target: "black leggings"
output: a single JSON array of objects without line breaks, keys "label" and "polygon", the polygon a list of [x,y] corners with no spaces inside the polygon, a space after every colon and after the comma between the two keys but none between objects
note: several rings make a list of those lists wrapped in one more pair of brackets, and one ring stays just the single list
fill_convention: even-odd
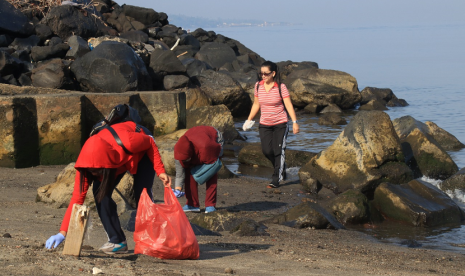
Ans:
[{"label": "black leggings", "polygon": [[260,135],[262,151],[266,158],[270,160],[274,168],[274,170],[271,183],[278,185],[279,181],[283,180],[285,172],[285,157],[286,141],[289,129],[287,123],[284,123],[270,126],[259,124],[259,134]]},{"label": "black leggings", "polygon": [[[93,189],[94,198],[96,205],[97,211],[108,237],[108,241],[112,243],[120,243],[127,240],[121,226],[117,211],[117,205],[111,197],[111,195],[116,187],[123,177],[124,172],[116,177],[114,186],[109,194],[104,196],[101,202],[97,203],[95,196],[97,193],[101,183],[100,181],[94,180],[92,189]],[[138,204],[143,189],[146,188],[147,192],[151,199],[153,199],[152,188],[155,175],[153,164],[147,155],[145,154],[138,164],[137,172],[134,176],[134,182],[133,189],[136,202]]]}]

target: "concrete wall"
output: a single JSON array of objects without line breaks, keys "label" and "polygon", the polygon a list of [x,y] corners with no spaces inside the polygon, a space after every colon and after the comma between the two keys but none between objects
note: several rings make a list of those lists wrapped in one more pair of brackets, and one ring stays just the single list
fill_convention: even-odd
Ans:
[{"label": "concrete wall", "polygon": [[101,120],[118,104],[126,103],[138,110],[142,119],[142,124],[152,131],[155,136],[167,134],[186,127],[186,97],[184,92],[169,92],[161,91],[157,92],[96,93],[68,93],[0,96],[0,166],[20,168],[41,165],[67,164],[75,161],[94,124]]}]

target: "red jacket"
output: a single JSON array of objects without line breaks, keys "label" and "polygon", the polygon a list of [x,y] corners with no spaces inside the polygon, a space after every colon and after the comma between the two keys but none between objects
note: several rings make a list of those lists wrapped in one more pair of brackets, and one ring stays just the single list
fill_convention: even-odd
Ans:
[{"label": "red jacket", "polygon": [[[157,174],[165,173],[165,169],[153,137],[146,135],[143,131],[139,132],[135,132],[136,124],[133,122],[126,122],[117,124],[111,126],[117,133],[125,147],[134,154],[128,155],[116,141],[112,134],[107,130],[102,130],[97,134],[91,137],[87,140],[82,148],[75,165],[75,169],[82,168],[117,168],[117,175],[128,171],[132,174],[136,173],[139,162],[146,153],[154,165],[154,168]],[[83,205],[89,186],[89,184],[86,178],[81,193],[80,186],[80,173],[78,169],[76,173],[74,189],[70,203],[66,212],[61,226],[60,231],[67,231],[72,210],[74,203]]]},{"label": "red jacket", "polygon": [[[221,144],[217,143],[218,133],[215,128],[208,126],[198,126],[189,129],[177,142],[174,148],[174,158],[179,161],[183,167],[191,167],[197,165],[214,163],[218,158],[221,151]],[[188,162],[182,162],[188,158],[192,159]]]}]

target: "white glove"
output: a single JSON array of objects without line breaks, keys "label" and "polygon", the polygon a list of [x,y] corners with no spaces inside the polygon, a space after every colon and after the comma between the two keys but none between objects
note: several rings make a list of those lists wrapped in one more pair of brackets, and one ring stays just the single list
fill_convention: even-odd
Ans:
[{"label": "white glove", "polygon": [[255,121],[251,120],[246,120],[243,125],[243,130],[246,131],[250,129],[252,129],[250,128],[254,125]]}]

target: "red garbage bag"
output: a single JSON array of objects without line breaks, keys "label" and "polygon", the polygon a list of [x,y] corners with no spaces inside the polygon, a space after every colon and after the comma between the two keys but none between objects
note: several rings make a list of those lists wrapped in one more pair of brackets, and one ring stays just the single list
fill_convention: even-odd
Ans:
[{"label": "red garbage bag", "polygon": [[140,198],[136,218],[134,237],[135,245],[134,253],[148,255],[162,259],[199,259],[199,248],[197,240],[192,228],[182,208],[170,187],[165,187],[164,192],[164,199],[165,203],[160,204],[156,204],[152,202],[145,189],[143,191]]}]

